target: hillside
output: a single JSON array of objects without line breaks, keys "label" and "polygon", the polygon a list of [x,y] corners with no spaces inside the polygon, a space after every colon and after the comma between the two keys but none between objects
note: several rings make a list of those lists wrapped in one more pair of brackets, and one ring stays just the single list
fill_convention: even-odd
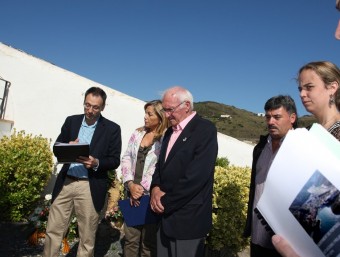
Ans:
[{"label": "hillside", "polygon": [[[241,109],[236,108],[236,107],[210,101],[204,102],[198,102],[193,105],[198,114],[203,117],[212,121],[216,126],[219,132],[238,139],[244,141],[249,141],[253,143],[257,142],[261,134],[266,134],[266,129],[265,118],[257,115],[258,114]],[[311,124],[315,121],[314,117],[310,116],[299,117],[299,127],[305,127]],[[221,115],[225,115],[225,117],[221,117]]]}]

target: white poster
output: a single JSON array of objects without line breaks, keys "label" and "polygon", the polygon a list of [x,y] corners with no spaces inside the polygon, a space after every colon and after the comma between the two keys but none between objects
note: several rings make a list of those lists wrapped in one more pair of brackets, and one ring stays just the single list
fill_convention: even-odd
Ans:
[{"label": "white poster", "polygon": [[318,257],[322,256],[333,257],[340,256],[340,144],[337,140],[318,124],[314,124],[311,130],[301,129],[292,130],[287,135],[272,164],[268,174],[263,194],[257,206],[262,215],[276,234],[279,234],[286,238],[301,257]]}]

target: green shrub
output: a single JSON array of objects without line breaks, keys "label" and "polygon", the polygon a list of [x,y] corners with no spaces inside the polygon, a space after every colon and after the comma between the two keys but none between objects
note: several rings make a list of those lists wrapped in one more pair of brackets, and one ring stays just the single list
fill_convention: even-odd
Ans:
[{"label": "green shrub", "polygon": [[245,168],[233,166],[232,165],[225,168],[217,166],[215,168],[215,174],[213,198],[213,227],[207,239],[208,247],[213,250],[220,250],[226,247],[231,253],[235,254],[243,250],[248,244],[248,239],[245,239],[242,235],[246,220],[247,204],[249,191],[250,173],[250,168]]},{"label": "green shrub", "polygon": [[0,216],[0,220],[17,222],[26,220],[34,208],[34,204],[40,199],[41,194],[51,175],[53,164],[53,155],[50,149],[50,140],[39,136],[26,135],[24,131],[15,132],[9,137],[3,137],[0,141],[0,158],[1,162],[0,169],[0,207],[1,211]]},{"label": "green shrub", "polygon": [[228,167],[230,162],[229,161],[227,157],[217,157],[216,159],[215,166],[219,166],[223,168],[227,168]]}]

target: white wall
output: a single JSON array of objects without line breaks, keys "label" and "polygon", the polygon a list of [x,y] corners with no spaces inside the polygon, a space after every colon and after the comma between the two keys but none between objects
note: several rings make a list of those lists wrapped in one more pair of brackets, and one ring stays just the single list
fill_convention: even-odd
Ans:
[{"label": "white wall", "polygon": [[[34,135],[41,135],[50,139],[54,142],[66,117],[70,115],[83,113],[83,105],[84,93],[89,87],[96,86],[103,88],[107,94],[107,101],[103,116],[119,124],[122,130],[122,150],[124,152],[129,138],[134,129],[143,125],[144,109],[143,111],[144,102],[138,99],[134,98],[108,87],[85,78],[21,51],[0,43],[0,76],[4,79],[11,82],[5,118],[7,120],[14,121],[14,127],[18,131],[23,130]],[[232,164],[240,166],[250,166],[251,162],[253,146],[219,133],[218,137],[219,147],[219,156],[228,158]]]},{"label": "white wall", "polygon": [[11,121],[4,120],[0,120],[0,139],[4,136],[9,136],[11,135],[11,131],[13,126],[13,122]]}]

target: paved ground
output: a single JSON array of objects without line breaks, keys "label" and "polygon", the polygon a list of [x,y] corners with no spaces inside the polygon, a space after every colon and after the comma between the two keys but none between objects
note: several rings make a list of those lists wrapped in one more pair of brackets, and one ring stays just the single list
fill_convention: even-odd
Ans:
[{"label": "paved ground", "polygon": [[[43,249],[43,240],[36,246],[31,246],[27,244],[27,239],[34,230],[33,228],[26,224],[20,223],[0,223],[0,257],[41,257]],[[122,252],[123,236],[120,231],[111,227],[111,225],[106,222],[102,222],[99,226],[96,241],[96,246],[95,257],[119,257],[123,256]],[[60,253],[59,257],[76,257],[77,242],[75,241],[71,246],[71,250],[68,254],[64,255]],[[206,256],[213,257],[231,257],[225,252],[215,253],[211,252],[206,254]],[[249,250],[247,249],[238,255],[238,257],[249,257]]]}]

